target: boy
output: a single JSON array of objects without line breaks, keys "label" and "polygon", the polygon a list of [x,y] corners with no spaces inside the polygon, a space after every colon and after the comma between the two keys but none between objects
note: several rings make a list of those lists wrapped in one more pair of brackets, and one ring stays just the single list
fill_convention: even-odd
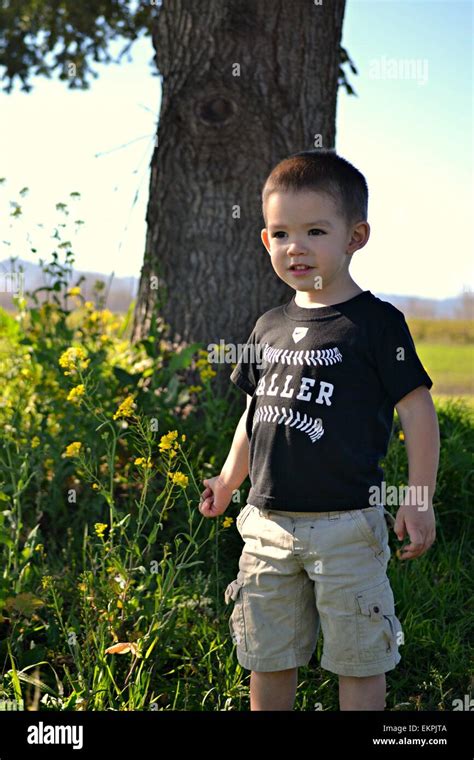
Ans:
[{"label": "boy", "polygon": [[[230,379],[247,394],[247,407],[238,424],[231,449],[219,476],[205,480],[200,511],[209,518],[224,514],[233,494],[249,473],[251,484],[247,504],[240,510],[236,525],[245,543],[239,562],[239,576],[226,588],[225,602],[235,601],[229,624],[239,663],[250,671],[250,710],[292,710],[295,699],[298,667],[309,664],[321,628],[323,635],[322,667],[339,675],[340,710],[384,710],[386,693],[385,672],[394,668],[401,659],[398,647],[404,641],[386,569],[390,555],[387,520],[401,541],[408,535],[410,543],[402,548],[401,559],[412,559],[426,552],[435,539],[435,519],[432,505],[439,455],[439,430],[430,391],[432,382],[419,360],[402,312],[357,285],[349,273],[350,257],[367,243],[370,232],[367,216],[368,189],[362,173],[332,150],[302,151],[278,163],[266,180],[261,197],[265,226],[260,234],[276,274],[296,292],[288,303],[265,312],[257,321]],[[400,501],[396,521],[384,507],[384,487],[379,460],[386,455],[396,407],[403,428],[409,463],[409,487]]]}]

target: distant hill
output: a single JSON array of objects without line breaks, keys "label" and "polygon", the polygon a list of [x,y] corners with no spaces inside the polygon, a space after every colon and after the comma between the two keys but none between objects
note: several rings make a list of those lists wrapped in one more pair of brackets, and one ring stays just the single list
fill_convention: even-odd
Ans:
[{"label": "distant hill", "polygon": [[[456,298],[436,299],[381,293],[371,290],[375,295],[391,303],[403,312],[406,318],[473,319],[474,315],[473,303],[474,299],[472,292],[465,292]],[[111,277],[102,273],[84,272],[76,270],[71,285],[72,287],[82,275],[86,278],[81,285],[81,290],[86,300],[92,300],[92,292],[95,281],[104,282],[107,295],[106,307],[117,314],[126,312],[131,302],[136,296],[138,289],[138,277]],[[24,289],[30,291],[47,283],[40,266],[26,261],[18,260],[16,264],[16,270],[21,263],[24,270]],[[11,292],[6,292],[5,279],[5,274],[11,271],[11,262],[7,259],[0,263],[0,306],[10,311],[13,307]]]},{"label": "distant hill", "polygon": [[377,296],[382,299],[391,303],[403,313],[407,319],[417,318],[438,319],[465,319],[469,320],[474,318],[474,301],[472,293],[466,292],[455,298],[437,299],[432,299],[415,296],[409,296],[379,293],[375,291],[371,291]]},{"label": "distant hill", "polygon": [[[96,281],[101,281],[105,286],[103,293],[107,295],[106,307],[117,314],[126,312],[131,302],[136,296],[138,289],[138,277],[118,277],[92,272],[83,272],[75,269],[70,286],[74,286],[80,277],[84,275],[85,279],[81,284],[81,293],[86,300],[93,300],[93,288]],[[15,272],[22,265],[24,272],[24,283],[23,287],[25,291],[32,291],[41,286],[50,285],[40,266],[23,260],[18,260],[15,264]],[[11,264],[9,260],[5,260],[0,263],[0,306],[10,311],[14,306],[12,300],[11,286],[6,283],[5,274],[11,271]],[[41,293],[37,295],[41,302],[46,299],[47,293]],[[8,288],[11,292],[4,292]]]}]

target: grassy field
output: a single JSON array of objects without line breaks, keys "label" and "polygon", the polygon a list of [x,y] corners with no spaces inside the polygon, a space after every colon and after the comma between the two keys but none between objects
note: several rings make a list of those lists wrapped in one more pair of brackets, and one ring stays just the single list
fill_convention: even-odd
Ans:
[{"label": "grassy field", "polygon": [[433,381],[432,395],[440,400],[455,396],[464,398],[472,405],[474,393],[474,320],[407,319],[407,322],[421,360]]},{"label": "grassy field", "polygon": [[467,345],[444,344],[419,341],[416,345],[418,354],[425,368],[433,381],[432,394],[444,396],[465,396],[472,397],[474,393],[474,347]]}]

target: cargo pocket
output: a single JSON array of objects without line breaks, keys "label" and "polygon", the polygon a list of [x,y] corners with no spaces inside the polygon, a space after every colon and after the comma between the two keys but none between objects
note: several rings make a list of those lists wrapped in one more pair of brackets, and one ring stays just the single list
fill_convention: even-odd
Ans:
[{"label": "cargo pocket", "polygon": [[395,614],[395,609],[393,593],[388,578],[381,583],[373,587],[357,592],[355,596],[357,638],[360,660],[364,662],[372,662],[395,656],[398,650],[397,641],[397,632],[401,629],[400,624]]},{"label": "cargo pocket", "polygon": [[237,645],[240,649],[246,650],[245,624],[243,604],[243,596],[244,592],[242,589],[243,583],[238,577],[228,585],[224,595],[225,603],[229,604],[231,600],[234,601],[234,606],[228,622],[231,636],[233,643]]}]

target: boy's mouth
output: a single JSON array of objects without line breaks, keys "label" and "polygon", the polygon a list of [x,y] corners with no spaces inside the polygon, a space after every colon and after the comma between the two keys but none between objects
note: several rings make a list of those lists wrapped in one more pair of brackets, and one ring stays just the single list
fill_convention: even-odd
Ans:
[{"label": "boy's mouth", "polygon": [[298,264],[294,264],[289,267],[289,271],[296,274],[307,272],[313,269],[314,267],[307,265]]}]

